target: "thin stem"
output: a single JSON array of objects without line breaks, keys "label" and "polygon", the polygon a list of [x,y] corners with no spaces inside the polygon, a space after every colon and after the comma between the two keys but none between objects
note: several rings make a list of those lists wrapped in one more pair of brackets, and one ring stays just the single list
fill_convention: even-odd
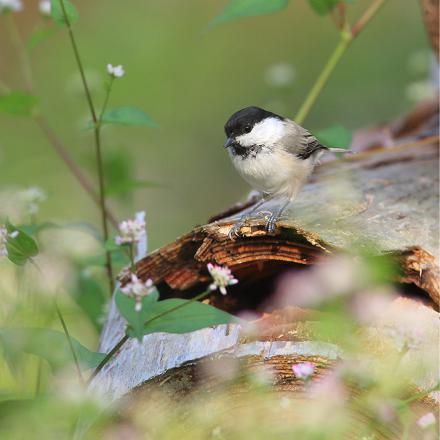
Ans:
[{"label": "thin stem", "polygon": [[82,374],[77,356],[70,336],[67,326],[60,310],[57,303],[57,301],[55,298],[54,302],[55,308],[59,319],[61,323],[67,340],[69,345],[70,350],[72,354],[79,379],[83,387],[85,383]]},{"label": "thin stem", "polygon": [[321,93],[334,69],[352,41],[352,37],[350,33],[346,31],[342,31],[340,41],[332,53],[305,100],[299,110],[294,119],[298,124],[302,124]]},{"label": "thin stem", "polygon": [[[58,155],[65,163],[83,189],[88,193],[95,203],[99,206],[100,202],[99,196],[95,191],[92,184],[84,174],[81,169],[70,155],[67,148],[63,144],[49,125],[48,121],[40,113],[34,113],[32,116],[37,125],[46,137]],[[11,40],[20,56],[24,79],[29,92],[33,92],[32,68],[30,59],[11,14],[8,14],[8,24]],[[118,224],[114,215],[110,212],[108,207],[106,207],[106,215],[111,224],[116,228]],[[5,83],[0,80],[0,88],[2,93],[7,93],[11,90]]]},{"label": "thin stem", "polygon": [[376,14],[379,10],[386,0],[375,0],[371,4],[360,18],[350,30],[347,24],[340,34],[340,40],[318,77],[300,108],[294,119],[299,124],[303,123],[328,81],[338,63],[352,42]]},{"label": "thin stem", "polygon": [[[112,359],[114,355],[126,342],[130,338],[126,335],[124,335],[107,354],[101,362],[96,368],[88,379],[87,384],[89,385],[91,382],[98,374],[108,362]],[[152,322],[181,308],[186,306],[194,302],[204,298],[213,292],[210,288],[202,293],[181,304],[177,306],[167,310],[151,318],[144,323],[144,325],[150,324]]]},{"label": "thin stem", "polygon": [[[83,86],[94,126],[95,140],[96,161],[99,187],[99,202],[101,213],[101,219],[104,239],[104,243],[108,241],[109,235],[106,212],[106,205],[105,188],[103,163],[101,147],[100,126],[100,121],[97,116],[88,84],[85,75],[83,66],[71,24],[65,7],[64,0],[59,0],[60,4],[68,31],[69,37],[74,54],[75,59],[79,70]],[[106,267],[110,288],[110,296],[114,289],[113,275],[111,257],[111,253],[106,250]],[[109,100],[107,95],[106,102]]]},{"label": "thin stem", "polygon": [[[99,196],[94,189],[92,184],[72,157],[65,146],[61,142],[46,119],[40,114],[33,116],[33,119],[39,128],[45,136],[57,154],[67,166],[80,185],[99,207],[100,201]],[[108,219],[116,229],[118,224],[115,217],[111,212],[107,206],[106,209],[106,214]]]},{"label": "thin stem", "polygon": [[370,20],[376,15],[379,10],[384,4],[386,0],[375,0],[367,9],[364,13],[359,19],[353,26],[351,31],[353,38],[357,37],[359,33],[363,30]]},{"label": "thin stem", "polygon": [[[66,338],[68,342],[69,346],[77,371],[78,377],[82,385],[84,385],[84,381],[79,364],[79,362],[75,350],[73,346],[72,340],[66,324],[58,305],[56,297],[54,299],[54,306],[58,317],[62,325]],[[36,263],[34,259],[30,258],[29,257],[29,261],[41,275],[42,277],[46,277],[44,273],[37,263]]]}]

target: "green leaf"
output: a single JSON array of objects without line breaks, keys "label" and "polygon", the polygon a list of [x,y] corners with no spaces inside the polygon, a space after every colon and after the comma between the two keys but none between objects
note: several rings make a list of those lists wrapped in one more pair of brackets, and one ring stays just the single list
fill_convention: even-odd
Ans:
[{"label": "green leaf", "polygon": [[82,270],[79,274],[74,289],[69,289],[70,294],[76,303],[78,305],[94,326],[99,333],[103,325],[101,319],[102,319],[107,301],[107,296],[101,284],[91,275],[86,271]]},{"label": "green leaf", "polygon": [[[176,333],[187,333],[207,327],[217,325],[229,323],[237,320],[233,316],[216,308],[198,301],[193,301],[181,299],[170,299],[162,301],[158,301],[158,294],[152,294],[144,298],[142,302],[142,308],[140,312],[135,312],[135,300],[118,291],[115,298],[116,303],[121,314],[126,320],[128,324],[127,333],[130,337],[135,337],[141,340],[144,335],[157,332]],[[156,316],[161,315],[170,310],[168,314],[152,320]],[[181,306],[176,311],[170,311],[178,306]]]},{"label": "green leaf", "polygon": [[352,138],[352,134],[349,130],[344,127],[340,125],[336,125],[325,129],[318,131],[314,133],[315,135],[321,143],[329,147],[333,147],[342,148],[348,149],[351,144]]},{"label": "green leaf", "polygon": [[229,4],[225,8],[222,13],[212,20],[208,27],[211,28],[225,22],[243,17],[263,15],[280,11],[287,6],[289,0],[230,0]]},{"label": "green leaf", "polygon": [[35,30],[30,36],[28,40],[26,45],[28,50],[31,51],[36,47],[39,45],[54,33],[54,29],[45,27],[44,28],[40,28]]},{"label": "green leaf", "polygon": [[126,180],[128,181],[115,182],[110,184],[107,189],[107,194],[110,195],[124,194],[134,189],[149,188],[163,188],[163,185],[157,182],[145,180]]},{"label": "green leaf", "polygon": [[157,332],[176,333],[187,333],[207,327],[216,325],[225,324],[236,321],[235,317],[225,312],[207,304],[197,301],[193,301],[181,299],[170,299],[157,302],[150,310],[150,315],[148,320],[177,306],[182,306],[182,307],[143,326],[143,334],[148,334]]},{"label": "green leaf", "polygon": [[157,127],[156,123],[140,109],[133,107],[117,107],[112,109],[105,111],[102,118],[102,123],[118,124],[131,126],[142,125],[146,125],[152,127]]},{"label": "green leaf", "polygon": [[312,8],[317,14],[322,16],[327,14],[331,12],[332,10],[341,0],[309,0],[309,3]]},{"label": "green leaf", "polygon": [[128,328],[131,336],[135,337],[141,340],[144,333],[144,323],[150,318],[152,309],[153,309],[159,298],[159,293],[157,290],[142,299],[142,308],[140,312],[135,311],[135,302],[134,298],[129,297],[119,290],[115,294],[115,301],[119,311],[126,320],[128,324]]},{"label": "green leaf", "polygon": [[[17,228],[13,225],[7,221],[6,226],[9,236],[6,244],[6,248],[8,253],[8,259],[12,262],[17,265],[23,265],[32,257],[36,256],[39,251],[37,244],[34,239],[27,234],[23,231]],[[14,234],[19,233],[16,235]]]},{"label": "green leaf", "polygon": [[[65,334],[57,330],[38,328],[4,328],[0,330],[0,342],[6,352],[23,352],[36,355],[48,361],[53,369],[58,369],[68,364],[73,363],[73,357]],[[96,368],[105,356],[105,353],[93,352],[89,350],[81,344],[75,339],[71,337],[73,348],[80,364],[87,368]]]},{"label": "green leaf", "polygon": [[79,14],[75,6],[68,0],[51,0],[51,15],[54,21],[62,24],[66,24],[66,22],[62,7],[60,2],[63,1],[65,8],[67,17],[70,24],[77,22],[79,18]]},{"label": "green leaf", "polygon": [[0,97],[0,111],[19,116],[29,116],[37,102],[37,98],[31,95],[24,92],[18,91],[14,91],[1,96]]}]

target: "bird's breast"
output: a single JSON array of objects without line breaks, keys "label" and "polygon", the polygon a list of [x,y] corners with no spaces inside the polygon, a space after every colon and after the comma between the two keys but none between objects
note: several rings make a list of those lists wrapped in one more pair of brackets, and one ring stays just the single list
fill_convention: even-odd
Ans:
[{"label": "bird's breast", "polygon": [[230,154],[233,164],[239,173],[251,186],[259,191],[269,194],[286,193],[289,195],[295,193],[307,178],[313,168],[312,164],[297,157],[283,150],[262,147],[256,154],[241,155],[237,155],[232,152]]}]

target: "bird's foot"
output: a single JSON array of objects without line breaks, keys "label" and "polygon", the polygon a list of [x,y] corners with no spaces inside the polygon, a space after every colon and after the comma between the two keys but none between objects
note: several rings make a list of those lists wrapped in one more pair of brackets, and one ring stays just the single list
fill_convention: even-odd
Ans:
[{"label": "bird's foot", "polygon": [[242,227],[243,227],[246,222],[246,219],[239,219],[232,227],[230,230],[228,235],[231,240],[234,240],[240,236],[240,232]]},{"label": "bird's foot", "polygon": [[276,222],[277,222],[279,218],[279,214],[277,213],[271,213],[269,218],[266,223],[265,228],[266,232],[269,234],[274,234],[274,233],[276,229]]}]

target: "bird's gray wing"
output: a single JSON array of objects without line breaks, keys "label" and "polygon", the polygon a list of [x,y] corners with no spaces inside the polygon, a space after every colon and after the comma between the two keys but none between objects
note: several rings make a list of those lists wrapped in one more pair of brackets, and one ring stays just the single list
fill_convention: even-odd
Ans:
[{"label": "bird's gray wing", "polygon": [[308,131],[292,121],[289,121],[288,132],[283,139],[283,143],[287,151],[302,159],[307,159],[315,153],[321,150],[328,150],[328,147],[320,143],[318,139]]}]

